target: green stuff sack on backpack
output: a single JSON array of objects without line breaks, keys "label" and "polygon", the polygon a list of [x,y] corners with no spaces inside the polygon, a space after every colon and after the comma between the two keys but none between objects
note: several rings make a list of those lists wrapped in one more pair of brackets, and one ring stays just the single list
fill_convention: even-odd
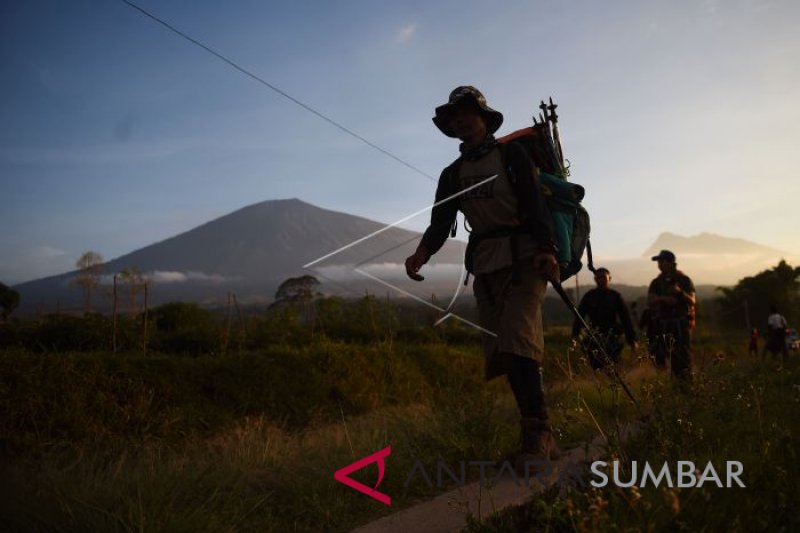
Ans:
[{"label": "green stuff sack on backpack", "polygon": [[540,187],[552,216],[556,245],[558,249],[557,257],[561,273],[561,282],[581,271],[584,251],[587,251],[588,267],[590,271],[594,271],[591,254],[589,214],[581,204],[586,190],[580,185],[567,181],[569,173],[563,157],[555,110],[556,106],[551,99],[549,107],[542,101],[540,108],[542,112],[538,123],[534,117],[534,126],[518,130],[497,140],[502,143],[516,142],[524,148],[539,172]]},{"label": "green stuff sack on backpack", "polygon": [[569,182],[562,178],[546,173],[540,173],[540,185],[551,213],[554,228],[556,244],[558,248],[557,258],[561,269],[561,282],[580,271],[582,267],[582,257],[589,241],[590,224],[588,213],[580,203],[584,197],[585,189],[580,185]]}]

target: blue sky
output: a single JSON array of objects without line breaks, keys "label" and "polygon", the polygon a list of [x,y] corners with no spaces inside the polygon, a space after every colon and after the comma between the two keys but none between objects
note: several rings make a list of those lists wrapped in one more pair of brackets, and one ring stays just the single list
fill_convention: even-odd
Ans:
[{"label": "blue sky", "polygon": [[[306,2],[144,0],[139,4],[295,97],[434,176],[456,156],[456,142],[441,135],[429,118],[456,85],[475,84],[507,118],[499,133],[527,126],[540,98],[552,95],[559,104],[565,152],[572,164],[572,179],[586,186],[595,253],[608,258],[637,257],[663,230],[688,235],[708,231],[752,240],[798,254],[800,135],[800,39],[796,35],[800,4],[790,1],[587,2],[582,1]],[[261,200],[296,197],[323,207],[391,222],[430,203],[436,184],[339,131],[117,0],[32,1],[0,3],[0,200],[1,282],[14,283],[71,269],[82,252],[93,249],[109,260]],[[425,228],[423,215],[407,224],[412,230]]]}]

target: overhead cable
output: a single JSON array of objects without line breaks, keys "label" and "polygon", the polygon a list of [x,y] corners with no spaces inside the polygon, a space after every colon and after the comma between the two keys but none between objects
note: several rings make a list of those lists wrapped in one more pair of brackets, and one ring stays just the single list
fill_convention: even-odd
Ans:
[{"label": "overhead cable", "polygon": [[158,17],[132,2],[128,0],[120,0],[124,3],[183,38],[196,45],[242,73],[258,82],[349,135],[423,176],[435,182],[437,181],[434,177],[383,148],[315,109],[241,66],[235,62],[194,38],[190,36]]}]

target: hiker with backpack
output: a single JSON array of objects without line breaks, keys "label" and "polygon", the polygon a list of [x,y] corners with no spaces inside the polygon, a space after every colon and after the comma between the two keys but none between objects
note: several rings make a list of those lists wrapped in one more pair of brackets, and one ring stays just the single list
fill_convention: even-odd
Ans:
[{"label": "hiker with backpack", "polygon": [[691,382],[691,334],[694,324],[694,312],[696,301],[696,293],[692,280],[677,268],[675,254],[668,250],[661,250],[659,254],[650,258],[657,263],[661,274],[651,282],[648,291],[648,303],[654,322],[654,354],[657,367],[665,367],[667,358],[671,358],[671,370],[673,375],[685,382]]},{"label": "hiker with backpack", "polygon": [[458,210],[462,211],[472,230],[465,259],[468,271],[474,275],[473,291],[477,302],[481,326],[491,333],[484,333],[485,379],[506,375],[521,415],[521,451],[516,458],[517,470],[524,470],[527,461],[557,458],[559,452],[550,428],[544,396],[541,367],[544,351],[542,304],[548,281],[559,281],[559,266],[556,258],[552,220],[539,188],[538,171],[523,148],[516,143],[499,144],[493,135],[503,122],[503,115],[488,106],[482,93],[472,86],[461,86],[452,91],[447,103],[436,108],[433,121],[443,134],[461,140],[460,156],[443,170],[439,179],[430,223],[415,252],[405,260],[407,274],[412,280],[421,281],[420,269],[442,246],[455,227]]},{"label": "hiker with backpack", "polygon": [[[602,267],[596,269],[594,279],[597,286],[586,293],[581,300],[577,310],[594,331],[605,347],[605,354],[599,351],[589,339],[585,338],[580,343],[593,369],[600,369],[609,364],[617,364],[623,349],[623,344],[619,337],[624,333],[625,341],[631,346],[631,351],[635,353],[637,348],[636,336],[629,312],[622,295],[617,291],[610,288],[611,275],[607,268]],[[572,337],[576,343],[580,341],[580,335],[584,328],[584,322],[576,318],[573,324]]]}]

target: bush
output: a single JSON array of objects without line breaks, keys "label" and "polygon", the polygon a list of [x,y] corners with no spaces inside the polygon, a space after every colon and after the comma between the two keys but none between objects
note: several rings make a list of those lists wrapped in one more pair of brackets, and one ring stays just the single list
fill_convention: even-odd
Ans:
[{"label": "bush", "polygon": [[26,344],[34,351],[40,352],[89,351],[107,350],[111,349],[112,340],[112,319],[97,313],[88,313],[80,317],[65,315],[47,315],[38,326],[29,330]]},{"label": "bush", "polygon": [[173,302],[155,308],[152,313],[155,330],[149,342],[152,350],[180,354],[190,354],[195,355],[216,353],[220,350],[222,329],[220,324],[212,313],[199,307],[196,303]]},{"label": "bush", "polygon": [[250,319],[248,326],[248,345],[255,349],[276,345],[290,345],[303,344],[310,339],[310,329],[300,323],[297,310],[291,307],[271,310],[267,315]]}]

